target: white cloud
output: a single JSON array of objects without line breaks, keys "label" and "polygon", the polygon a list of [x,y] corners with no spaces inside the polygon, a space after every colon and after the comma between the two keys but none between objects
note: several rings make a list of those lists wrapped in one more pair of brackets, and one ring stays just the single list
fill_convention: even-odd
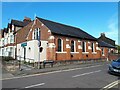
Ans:
[{"label": "white cloud", "polygon": [[106,36],[116,41],[116,44],[118,44],[118,18],[117,14],[114,14],[110,19],[108,23],[108,31],[105,32]]}]

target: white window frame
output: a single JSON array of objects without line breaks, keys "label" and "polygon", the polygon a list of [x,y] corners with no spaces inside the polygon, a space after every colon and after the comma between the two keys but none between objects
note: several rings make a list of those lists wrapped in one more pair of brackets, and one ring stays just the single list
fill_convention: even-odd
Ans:
[{"label": "white window frame", "polygon": [[5,46],[7,43],[7,38],[5,38]]},{"label": "white window frame", "polygon": [[63,52],[63,41],[60,37],[59,39],[61,39],[61,52]]},{"label": "white window frame", "polygon": [[32,36],[32,40],[34,40],[34,31],[33,29]]},{"label": "white window frame", "polygon": [[7,41],[8,41],[6,37],[6,43],[7,45]]},{"label": "white window frame", "polygon": [[97,54],[97,52],[95,50],[95,44],[96,43],[92,42],[93,45],[93,49],[92,54]]},{"label": "white window frame", "polygon": [[4,43],[5,40],[3,38],[2,42],[2,46],[4,46],[5,42]]},{"label": "white window frame", "polygon": [[80,52],[76,52],[76,42],[77,41],[71,40],[74,41],[74,52],[70,52],[73,53],[78,53]]},{"label": "white window frame", "polygon": [[76,52],[76,54],[80,52],[77,52],[76,48],[77,46],[76,45],[76,41],[72,40],[74,41],[74,52],[70,52],[71,54],[75,54]]},{"label": "white window frame", "polygon": [[82,41],[82,48],[83,50],[83,42],[84,42],[85,47],[84,45],[85,51],[85,52],[82,51],[82,54],[86,54],[90,53],[86,51],[86,42],[85,41]]},{"label": "white window frame", "polygon": [[38,36],[40,36],[40,28],[37,28],[38,32]]},{"label": "white window frame", "polygon": [[14,35],[10,35],[10,43],[14,43]]},{"label": "white window frame", "polygon": [[[83,48],[83,42],[84,42],[84,49],[85,51],[84,52],[86,52],[86,42],[84,41],[83,40],[82,45],[82,50]],[[83,52],[83,50],[81,51]]]},{"label": "white window frame", "polygon": [[36,41],[36,35],[37,31],[36,33],[37,30],[35,28],[34,33],[34,38]]},{"label": "white window frame", "polygon": [[[74,43],[74,53],[75,51],[75,44],[74,40],[70,40],[72,41],[71,42],[73,41]],[[71,43],[71,47],[72,47],[72,43]]]},{"label": "white window frame", "polygon": [[92,49],[93,51],[91,52],[95,52],[94,43],[92,41]]},{"label": "white window frame", "polygon": [[109,47],[108,50],[109,54],[111,51],[111,49]]},{"label": "white window frame", "polygon": [[6,55],[5,54],[4,52],[5,52],[3,47],[2,49],[2,56]]},{"label": "white window frame", "polygon": [[14,31],[14,27],[15,28],[13,24],[12,26],[12,31]]},{"label": "white window frame", "polygon": [[76,41],[74,41],[74,52],[76,52]]},{"label": "white window frame", "polygon": [[62,39],[60,38],[58,38],[57,41],[58,44],[58,39],[61,39],[61,52],[60,51],[56,51],[56,53],[67,53],[68,52],[64,52],[63,48],[63,44],[64,44]]},{"label": "white window frame", "polygon": [[40,28],[36,28],[33,32],[33,36],[32,34],[34,40],[38,40],[37,39],[40,35]]},{"label": "white window frame", "polygon": [[63,40],[61,38],[61,52],[63,52]]},{"label": "white window frame", "polygon": [[11,47],[10,46],[10,51],[11,55],[9,56],[13,56],[13,49],[15,48]]}]

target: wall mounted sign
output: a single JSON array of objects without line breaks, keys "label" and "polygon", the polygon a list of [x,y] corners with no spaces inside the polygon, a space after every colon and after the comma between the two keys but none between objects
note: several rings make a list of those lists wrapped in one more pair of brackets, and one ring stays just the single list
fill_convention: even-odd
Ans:
[{"label": "wall mounted sign", "polygon": [[22,43],[21,46],[23,47],[27,46],[27,45],[26,41],[25,43]]}]

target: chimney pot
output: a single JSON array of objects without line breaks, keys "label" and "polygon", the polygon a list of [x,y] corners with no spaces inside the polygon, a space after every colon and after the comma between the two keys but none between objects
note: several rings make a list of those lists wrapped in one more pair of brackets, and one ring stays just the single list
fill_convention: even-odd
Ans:
[{"label": "chimney pot", "polygon": [[102,34],[100,35],[105,37],[105,33],[100,33]]},{"label": "chimney pot", "polygon": [[28,17],[24,17],[24,20],[22,21],[26,22],[26,21],[30,22],[31,20],[32,19]]}]

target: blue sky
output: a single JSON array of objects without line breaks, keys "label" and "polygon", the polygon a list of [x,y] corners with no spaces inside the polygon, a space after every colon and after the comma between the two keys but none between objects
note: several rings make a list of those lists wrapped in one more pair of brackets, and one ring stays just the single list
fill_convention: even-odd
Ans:
[{"label": "blue sky", "polygon": [[118,44],[118,3],[116,2],[55,2],[17,2],[18,3],[10,2],[3,2],[2,5],[2,27],[0,27],[1,28],[2,28],[6,27],[8,22],[10,22],[11,19],[23,20],[24,16],[30,17],[30,18],[34,19],[35,14],[36,15],[39,17],[62,23],[65,24],[81,28],[82,29],[92,35],[97,38],[101,35],[99,34],[103,32],[107,35],[106,36],[112,39],[116,40],[116,44]]}]

